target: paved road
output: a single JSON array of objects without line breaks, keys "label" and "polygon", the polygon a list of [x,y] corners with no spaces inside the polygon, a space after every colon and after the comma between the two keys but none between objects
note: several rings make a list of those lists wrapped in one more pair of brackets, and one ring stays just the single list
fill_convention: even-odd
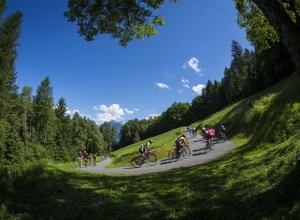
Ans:
[{"label": "paved road", "polygon": [[230,152],[235,148],[235,144],[231,141],[227,141],[224,143],[219,143],[215,144],[214,150],[206,154],[205,147],[205,143],[201,136],[197,134],[196,138],[189,134],[187,134],[190,149],[191,149],[192,153],[191,157],[187,159],[183,159],[182,157],[177,161],[172,163],[166,158],[157,161],[157,164],[153,166],[150,166],[145,163],[139,168],[135,168],[131,166],[130,167],[114,168],[105,168],[112,160],[109,158],[99,163],[94,167],[87,166],[87,168],[83,167],[82,168],[76,167],[75,169],[77,170],[94,173],[115,174],[138,174],[160,172],[178,169],[185,167],[189,167],[197,165],[205,162],[210,161],[222,155],[226,154]]}]

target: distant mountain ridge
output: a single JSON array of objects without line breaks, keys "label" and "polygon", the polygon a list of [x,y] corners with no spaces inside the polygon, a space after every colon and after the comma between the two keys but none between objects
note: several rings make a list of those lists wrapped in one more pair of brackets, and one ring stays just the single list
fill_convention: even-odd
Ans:
[{"label": "distant mountain ridge", "polygon": [[109,125],[114,128],[115,128],[117,132],[116,139],[117,143],[120,139],[120,133],[122,126],[126,123],[124,122],[118,122],[113,120],[109,122]]},{"label": "distant mountain ridge", "polygon": [[117,130],[118,134],[124,124],[126,123],[122,122],[118,122],[113,120],[109,122],[109,125]]}]

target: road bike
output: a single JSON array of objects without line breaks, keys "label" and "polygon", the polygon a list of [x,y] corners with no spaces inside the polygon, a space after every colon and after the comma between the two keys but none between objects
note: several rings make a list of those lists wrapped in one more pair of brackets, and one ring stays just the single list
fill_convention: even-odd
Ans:
[{"label": "road bike", "polygon": [[193,128],[192,133],[193,137],[196,137],[197,135],[197,130],[194,130]]},{"label": "road bike", "polygon": [[206,139],[206,143],[205,147],[206,153],[208,153],[213,150],[214,150],[214,142],[213,138],[208,138]]},{"label": "road bike", "polygon": [[86,169],[88,165],[88,158],[84,158],[85,165]]},{"label": "road bike", "polygon": [[225,133],[220,133],[221,137],[219,138],[218,143],[225,143],[226,141],[226,137]]},{"label": "road bike", "polygon": [[176,146],[171,149],[168,154],[168,158],[170,161],[171,162],[177,162],[175,161],[179,160],[180,156],[181,156],[185,159],[189,158],[191,155],[191,151],[188,145],[184,145],[184,147],[183,147],[178,151],[176,147]]},{"label": "road bike", "polygon": [[146,162],[148,165],[153,166],[157,163],[157,157],[155,153],[154,154],[151,150],[147,150],[149,151],[143,155],[145,156],[139,155],[135,157],[131,160],[131,163],[133,167],[138,168],[143,164]]},{"label": "road bike", "polygon": [[82,158],[78,157],[78,164],[81,169],[82,166]]}]

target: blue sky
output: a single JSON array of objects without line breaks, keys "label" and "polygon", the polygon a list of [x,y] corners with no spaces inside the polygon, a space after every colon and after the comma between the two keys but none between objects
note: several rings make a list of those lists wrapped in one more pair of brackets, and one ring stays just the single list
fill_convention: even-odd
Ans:
[{"label": "blue sky", "polygon": [[61,96],[65,99],[71,115],[76,111],[100,124],[109,120],[124,121],[136,118],[141,119],[159,115],[175,102],[191,102],[198,95],[209,79],[221,81],[225,67],[230,65],[231,59],[231,44],[234,39],[244,48],[252,49],[245,36],[245,31],[238,26],[236,22],[237,13],[232,0],[180,0],[176,4],[168,2],[158,11],[166,19],[166,25],[158,28],[158,36],[130,42],[125,48],[118,45],[118,41],[107,35],[98,36],[93,42],[87,42],[77,34],[77,24],[68,23],[62,13],[67,10],[67,0],[53,0],[49,1],[33,0],[8,0],[6,15],[18,10],[23,12],[22,34],[19,39],[18,58],[16,62],[17,80],[21,92],[22,86],[32,86],[34,96],[38,85],[48,76],[54,91],[54,98],[55,104]]}]

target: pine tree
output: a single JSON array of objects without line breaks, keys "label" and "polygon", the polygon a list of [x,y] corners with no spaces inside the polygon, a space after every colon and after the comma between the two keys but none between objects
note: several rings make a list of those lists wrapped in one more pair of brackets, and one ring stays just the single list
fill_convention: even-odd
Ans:
[{"label": "pine tree", "polygon": [[17,53],[16,49],[18,45],[17,41],[21,32],[22,16],[22,12],[16,12],[4,18],[4,12],[6,9],[6,0],[0,2],[0,125],[1,123],[0,130],[0,164],[3,159],[7,159],[7,161],[15,160],[15,163],[22,160],[21,158],[23,154],[23,146],[19,134],[21,123],[19,119],[19,102],[18,87],[16,81],[15,61],[17,57]]},{"label": "pine tree", "polygon": [[36,131],[37,139],[42,146],[48,149],[49,156],[53,158],[56,153],[55,145],[55,117],[53,109],[54,104],[53,101],[53,89],[50,84],[50,80],[47,76],[41,83],[37,90],[37,93],[33,101],[34,119],[33,121],[34,127]]},{"label": "pine tree", "polygon": [[32,93],[32,87],[26,86],[24,86],[20,97],[21,107],[21,124],[22,122],[21,130],[20,134],[25,146],[26,154],[28,154],[28,149],[29,145],[32,140],[32,126],[33,112]]},{"label": "pine tree", "polygon": [[69,160],[73,157],[74,157],[73,153],[74,154],[71,143],[71,119],[69,115],[67,113],[68,110],[66,102],[64,98],[63,97],[59,99],[57,104],[56,104],[54,112],[57,120],[55,121],[56,123],[56,127],[55,131],[56,135],[55,142],[56,140],[56,147],[60,150],[58,151],[65,152],[61,154],[61,158],[58,159],[61,160],[65,160],[65,161]]}]

